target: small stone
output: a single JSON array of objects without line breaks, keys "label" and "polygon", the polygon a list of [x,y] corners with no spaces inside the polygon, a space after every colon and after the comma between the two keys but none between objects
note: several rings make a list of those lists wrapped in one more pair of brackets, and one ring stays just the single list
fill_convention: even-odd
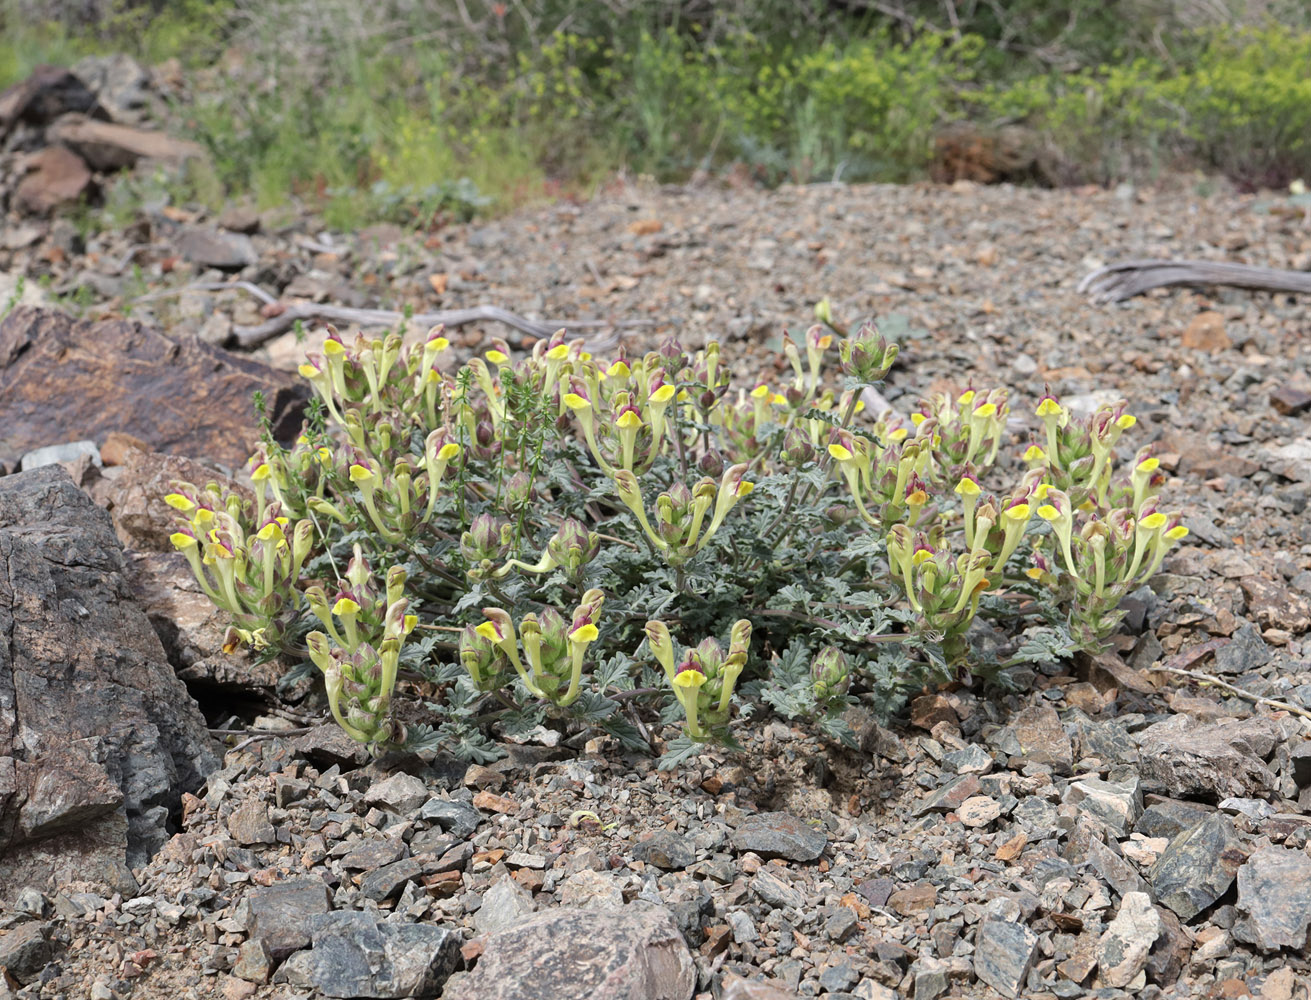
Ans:
[{"label": "small stone", "polygon": [[770,812],[750,815],[730,833],[730,842],[738,852],[752,851],[765,858],[781,857],[796,862],[808,862],[816,860],[827,846],[828,839],[822,830],[808,825],[789,813]]},{"label": "small stone", "polygon": [[631,905],[619,910],[606,910],[593,913],[577,909],[555,908],[491,935],[473,971],[447,985],[442,1000],[530,1000],[537,997],[584,998],[591,1000],[623,1000],[640,997],[646,1000],[689,1000],[696,985],[696,969],[691,953],[669,911],[663,907]]},{"label": "small stone", "polygon": [[888,906],[901,915],[908,916],[927,911],[933,908],[937,899],[937,887],[930,883],[919,883],[894,892],[888,897]]},{"label": "small stone", "polygon": [[633,857],[661,869],[668,870],[684,869],[695,862],[696,858],[695,850],[687,838],[673,831],[665,830],[658,830],[638,841],[633,848]]},{"label": "small stone", "polygon": [[805,895],[769,872],[762,870],[752,877],[749,884],[752,890],[763,901],[771,906],[785,908],[801,908],[805,902]]},{"label": "small stone", "polygon": [[967,827],[976,828],[985,827],[1000,817],[1001,813],[1001,806],[996,800],[987,796],[974,796],[964,801],[958,809],[957,814],[962,823]]},{"label": "small stone", "polygon": [[1146,808],[1134,827],[1135,832],[1151,838],[1164,838],[1170,841],[1179,834],[1194,827],[1214,813],[1214,809],[1204,806],[1172,799],[1160,798]]},{"label": "small stone", "polygon": [[311,942],[305,922],[314,915],[329,912],[331,908],[331,895],[328,886],[320,879],[309,877],[255,889],[249,895],[250,920],[247,928],[251,938],[261,938],[273,961],[281,961],[293,952],[305,947]]},{"label": "small stone", "polygon": [[1183,331],[1181,337],[1181,344],[1185,349],[1218,353],[1228,349],[1232,346],[1232,342],[1225,330],[1224,317],[1219,312],[1205,311],[1194,317]]},{"label": "small stone", "polygon": [[1302,414],[1311,408],[1311,392],[1296,388],[1290,385],[1285,385],[1274,391],[1270,397],[1270,405],[1279,413],[1286,416],[1294,416]]},{"label": "small stone", "polygon": [[1010,727],[1021,747],[1023,760],[1049,764],[1057,774],[1071,774],[1073,762],[1073,748],[1069,737],[1066,733],[1054,708],[1045,704],[1025,709],[1016,715]]},{"label": "small stone", "polygon": [[912,724],[929,731],[940,722],[946,722],[953,726],[959,725],[960,720],[955,710],[945,696],[937,694],[919,696],[912,701],[910,712]]},{"label": "small stone", "polygon": [[975,938],[974,970],[978,978],[1005,996],[1016,998],[1024,985],[1038,946],[1038,936],[1022,924],[993,918],[980,922]]},{"label": "small stone", "polygon": [[1207,819],[1175,837],[1165,851],[1148,872],[1148,881],[1159,902],[1174,911],[1181,920],[1188,921],[1215,902],[1228,890],[1245,859],[1240,840],[1230,819],[1222,814],[1212,814]]},{"label": "small stone", "polygon": [[394,814],[407,816],[413,813],[426,802],[430,794],[426,785],[421,779],[409,774],[401,772],[371,785],[365,793],[364,800],[366,805],[377,806]]},{"label": "small stone", "polygon": [[1097,954],[1101,979],[1106,986],[1126,988],[1146,966],[1150,951],[1162,931],[1162,920],[1145,892],[1129,892],[1123,898],[1119,912],[1110,924],[1098,943]]},{"label": "small stone", "polygon": [[1109,846],[1095,839],[1088,843],[1087,861],[1101,878],[1108,883],[1115,892],[1123,896],[1131,892],[1145,892],[1149,889],[1147,884],[1132,865],[1127,862]]},{"label": "small stone", "polygon": [[560,902],[562,906],[576,906],[588,909],[616,909],[622,907],[624,902],[623,894],[612,876],[589,869],[584,869],[569,876],[560,887]]},{"label": "small stone", "polygon": [[443,830],[462,839],[470,837],[484,821],[478,809],[468,803],[438,799],[431,799],[421,807],[418,815],[419,819],[436,823]]},{"label": "small stone", "polygon": [[229,816],[227,823],[229,832],[241,845],[271,844],[276,842],[276,831],[269,820],[267,803],[256,799],[248,799]]},{"label": "small stone", "polygon": [[508,876],[500,879],[483,894],[482,904],[474,916],[474,925],[480,934],[491,934],[513,925],[534,912],[536,908],[531,892]]},{"label": "small stone", "polygon": [[1138,781],[1134,779],[1121,783],[1110,782],[1099,778],[1087,778],[1070,784],[1062,797],[1062,802],[1090,813],[1102,822],[1119,837],[1127,836],[1143,812],[1143,803]]},{"label": "small stone", "polygon": [[1311,919],[1311,861],[1304,852],[1284,847],[1271,846],[1255,851],[1238,872],[1238,909],[1247,916],[1234,926],[1234,937],[1254,944],[1263,951],[1291,948],[1302,951],[1308,947],[1308,929]]},{"label": "small stone", "polygon": [[959,774],[972,774],[981,775],[989,773],[995,764],[993,757],[982,747],[976,744],[972,744],[963,749],[947,753],[943,757],[943,764]]}]

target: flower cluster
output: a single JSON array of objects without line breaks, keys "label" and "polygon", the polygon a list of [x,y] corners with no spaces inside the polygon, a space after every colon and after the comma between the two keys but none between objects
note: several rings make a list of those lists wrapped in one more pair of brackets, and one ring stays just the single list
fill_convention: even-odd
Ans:
[{"label": "flower cluster", "polygon": [[256,493],[254,504],[236,492],[225,492],[212,482],[202,490],[186,482],[174,482],[164,501],[177,512],[177,530],[169,536],[174,547],[185,555],[197,580],[208,598],[232,618],[227,648],[246,642],[259,650],[278,643],[296,610],[297,585],[313,544],[314,525],[308,519],[291,524],[279,501],[267,501],[268,465],[261,463],[251,471]]},{"label": "flower cluster", "polygon": [[[507,707],[506,737],[544,723],[597,727],[633,747],[659,742],[643,722],[684,717],[679,754],[712,739],[731,744],[734,698],[757,695],[784,714],[810,714],[825,733],[840,735],[842,710],[857,694],[890,700],[928,681],[985,669],[967,635],[975,618],[1004,605],[988,595],[1024,594],[1026,614],[1064,623],[1072,645],[1096,649],[1117,626],[1122,598],[1156,572],[1187,530],[1162,503],[1160,465],[1147,449],[1129,457],[1121,439],[1136,423],[1122,402],[1078,420],[1049,392],[1030,414],[1016,414],[1003,387],[934,395],[903,415],[864,408],[899,353],[871,324],[843,329],[823,303],[804,335],[782,337],[781,377],[734,380],[714,341],[691,353],[672,341],[636,357],[621,349],[602,360],[562,330],[517,352],[497,338],[461,364],[440,327],[418,338],[329,335],[301,369],[317,396],[300,438],[288,449],[266,440],[248,467],[250,497],[182,484],[167,498],[180,517],[173,543],[186,554],[204,590],[232,619],[231,640],[311,659],[324,675],[330,711],[350,736],[373,746],[449,747],[478,760],[498,752],[484,732],[492,708]],[[394,710],[402,657],[438,724],[398,722]],[[1016,448],[1009,425],[1028,420],[1032,439]],[[409,645],[417,607],[425,629]],[[633,652],[644,636],[650,658]]]},{"label": "flower cluster", "polygon": [[703,639],[697,646],[685,649],[681,659],[677,658],[668,627],[663,621],[654,620],[646,622],[645,633],[649,648],[662,668],[684,712],[687,735],[696,742],[712,738],[714,730],[723,728],[728,722],[735,685],[746,665],[752,632],[751,622],[744,619],[736,622],[731,629],[728,656],[714,637]]},{"label": "flower cluster", "polygon": [[460,651],[461,661],[477,687],[484,691],[495,690],[504,674],[499,662],[508,662],[514,668],[527,691],[535,697],[563,708],[572,704],[580,696],[585,656],[588,648],[599,636],[598,620],[605,597],[599,589],[586,591],[568,622],[554,607],[521,615],[517,629],[510,613],[500,608],[483,608],[486,621],[476,626],[469,626],[462,636]]},{"label": "flower cluster", "polygon": [[316,583],[303,591],[310,611],[323,627],[305,636],[310,658],[323,674],[330,712],[350,738],[372,745],[404,744],[405,726],[392,716],[392,702],[404,640],[417,625],[417,616],[406,613],[410,603],[404,594],[407,578],[404,568],[395,565],[388,571],[383,592],[377,590],[369,564],[357,545],[346,571],[343,588],[331,597]]}]

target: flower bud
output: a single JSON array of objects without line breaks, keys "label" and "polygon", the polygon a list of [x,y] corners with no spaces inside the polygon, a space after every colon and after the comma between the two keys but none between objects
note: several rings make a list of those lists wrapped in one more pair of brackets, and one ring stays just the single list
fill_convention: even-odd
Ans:
[{"label": "flower bud", "polygon": [[851,677],[849,663],[844,653],[836,646],[825,646],[818,654],[812,664],[811,673],[813,693],[818,702],[826,702],[846,695],[850,687]]},{"label": "flower bud", "polygon": [[595,556],[599,550],[600,540],[597,534],[589,531],[583,523],[570,517],[560,527],[547,543],[547,551],[570,579],[577,580],[581,575],[581,571]]},{"label": "flower bud", "polygon": [[701,456],[697,463],[697,468],[703,475],[715,478],[722,476],[724,468],[724,460],[720,452],[712,447]]}]

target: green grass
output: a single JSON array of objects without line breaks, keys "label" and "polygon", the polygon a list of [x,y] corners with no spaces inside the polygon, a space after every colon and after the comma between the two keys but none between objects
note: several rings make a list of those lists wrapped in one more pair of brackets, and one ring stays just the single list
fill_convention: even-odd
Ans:
[{"label": "green grass", "polygon": [[[212,162],[185,175],[138,178],[110,194],[105,218],[122,223],[143,200],[167,198],[217,205],[230,196],[250,196],[262,207],[305,202],[342,229],[384,219],[418,227],[593,186],[620,170],[676,181],[697,170],[742,166],[767,183],[832,179],[902,181],[925,176],[935,131],[951,120],[1030,124],[1056,149],[1066,181],[1112,181],[1177,163],[1210,168],[1252,185],[1311,175],[1311,31],[1306,23],[1251,29],[1234,22],[1169,33],[1166,49],[1150,39],[1149,21],[1109,20],[1094,0],[1012,3],[1007,24],[981,10],[960,34],[868,16],[843,16],[828,4],[767,0],[717,4],[706,18],[688,21],[677,0],[652,0],[625,19],[583,0],[534,0],[524,8],[540,18],[530,26],[509,6],[499,19],[492,5],[469,0],[470,24],[442,18],[449,5],[361,5],[353,0],[183,0],[152,16],[149,7],[122,7],[93,26],[63,26],[19,15],[20,0],[0,0],[0,86],[22,78],[38,63],[70,64],[90,52],[127,51],[148,64],[174,57],[183,63],[192,98],[176,109],[177,127],[209,148]],[[1162,0],[1128,0],[1120,7],[1160,18]],[[932,19],[940,4],[906,5]]]}]

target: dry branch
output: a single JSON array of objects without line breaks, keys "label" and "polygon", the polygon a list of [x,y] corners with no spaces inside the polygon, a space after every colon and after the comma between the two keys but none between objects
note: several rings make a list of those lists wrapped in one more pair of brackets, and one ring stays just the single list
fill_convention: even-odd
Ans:
[{"label": "dry branch", "polygon": [[1145,259],[1122,262],[1098,269],[1083,278],[1078,287],[1078,292],[1090,294],[1096,302],[1116,302],[1125,300],[1155,288],[1178,285],[1218,285],[1258,290],[1299,294],[1311,293],[1311,273],[1212,261],[1178,261]]},{"label": "dry branch", "polygon": [[247,327],[239,326],[234,329],[237,345],[246,348],[256,346],[291,328],[297,321],[331,323],[364,327],[394,327],[403,322],[422,327],[429,327],[441,324],[451,327],[477,322],[498,322],[537,338],[549,337],[558,329],[615,328],[653,325],[655,320],[545,322],[535,322],[502,308],[484,305],[470,308],[407,315],[396,311],[377,309],[364,309],[312,304],[289,306],[277,316],[260,325]]}]

